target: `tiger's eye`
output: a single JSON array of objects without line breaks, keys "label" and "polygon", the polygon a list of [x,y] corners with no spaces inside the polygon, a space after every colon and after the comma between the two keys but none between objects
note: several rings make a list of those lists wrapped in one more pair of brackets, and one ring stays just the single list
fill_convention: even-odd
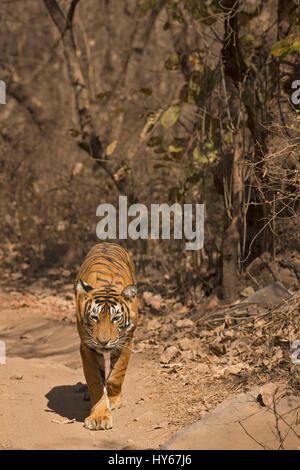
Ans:
[{"label": "tiger's eye", "polygon": [[97,322],[98,320],[98,315],[96,313],[92,312],[90,315],[90,319]]},{"label": "tiger's eye", "polygon": [[120,314],[116,314],[113,318],[112,320],[114,323],[119,321],[120,320],[122,315],[119,313]]}]

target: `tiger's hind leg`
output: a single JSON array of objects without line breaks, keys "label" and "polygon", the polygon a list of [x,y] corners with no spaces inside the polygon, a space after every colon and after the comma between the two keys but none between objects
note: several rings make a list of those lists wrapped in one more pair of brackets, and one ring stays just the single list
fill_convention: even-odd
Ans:
[{"label": "tiger's hind leg", "polygon": [[107,379],[107,391],[111,410],[121,407],[122,397],[121,391],[129,360],[132,348],[133,338],[131,337],[126,342],[121,350],[117,350],[111,354],[110,363],[110,371],[109,375]]},{"label": "tiger's hind leg", "polygon": [[81,343],[80,350],[82,360],[84,373],[89,391],[91,406],[92,406],[90,415],[85,420],[84,426],[90,430],[107,429],[112,428],[112,421],[111,410],[105,385],[105,371],[103,367],[104,361],[103,355],[100,355],[90,350]]}]

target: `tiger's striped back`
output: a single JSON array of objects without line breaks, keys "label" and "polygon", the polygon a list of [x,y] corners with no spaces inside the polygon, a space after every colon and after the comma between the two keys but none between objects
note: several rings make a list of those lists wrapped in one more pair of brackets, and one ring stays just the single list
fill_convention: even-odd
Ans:
[{"label": "tiger's striped back", "polygon": [[120,246],[116,244],[106,243],[101,243],[94,246],[87,255],[79,271],[75,281],[75,289],[80,279],[82,280],[95,289],[112,289],[119,293],[129,284],[136,284],[135,271],[133,263],[126,251]]}]

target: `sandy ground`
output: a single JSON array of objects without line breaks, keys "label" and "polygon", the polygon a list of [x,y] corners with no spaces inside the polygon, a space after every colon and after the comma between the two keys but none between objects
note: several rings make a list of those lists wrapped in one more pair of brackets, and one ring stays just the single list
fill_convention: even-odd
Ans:
[{"label": "sandy ground", "polygon": [[[273,369],[273,357],[263,356],[263,349],[257,347],[257,341],[264,342],[264,337],[260,337],[254,320],[249,327],[249,334],[242,329],[242,322],[238,322],[239,329],[225,329],[223,324],[209,330],[197,328],[185,306],[169,303],[158,313],[142,306],[134,345],[123,388],[123,403],[121,409],[113,411],[113,429],[105,431],[90,431],[83,427],[84,418],[89,415],[90,403],[83,399],[86,388],[79,351],[79,338],[76,327],[72,286],[67,284],[54,296],[52,289],[37,284],[20,291],[0,290],[0,340],[6,344],[6,364],[0,364],[0,449],[159,449],[169,442],[176,432],[193,423],[199,422],[200,430],[217,405],[238,394],[277,380],[287,382],[287,377],[293,378],[295,384],[300,380],[296,371],[290,367],[290,352],[283,349],[279,358],[283,362],[278,369]],[[241,427],[239,434],[227,442],[228,431],[224,429],[218,439],[215,432],[206,444],[204,437],[208,439],[208,434],[204,428],[200,446],[196,435],[197,448],[243,448],[244,431]],[[251,437],[261,426],[255,423]],[[242,348],[238,355],[235,349],[237,342]],[[155,296],[151,300],[159,303],[160,308],[162,301]],[[298,443],[291,442],[288,448],[297,448]],[[176,441],[177,448],[182,448],[181,443]],[[188,446],[192,441],[187,433]]]},{"label": "sandy ground", "polygon": [[149,353],[136,352],[132,354],[123,389],[123,406],[113,412],[113,429],[106,431],[89,431],[83,427],[84,418],[89,414],[90,403],[83,399],[85,384],[79,352],[79,340],[75,324],[59,321],[53,321],[39,314],[38,309],[31,309],[25,306],[18,308],[11,303],[10,295],[2,295],[0,315],[0,339],[6,343],[6,364],[0,364],[0,448],[5,449],[137,449],[158,448],[161,443],[167,439],[176,428],[168,425],[168,417],[164,412],[164,407],[159,396],[159,391],[155,386],[154,368]]}]

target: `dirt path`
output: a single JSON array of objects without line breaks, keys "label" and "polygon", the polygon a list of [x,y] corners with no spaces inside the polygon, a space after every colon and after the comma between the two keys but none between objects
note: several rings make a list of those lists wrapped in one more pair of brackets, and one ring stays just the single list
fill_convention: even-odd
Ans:
[{"label": "dirt path", "polygon": [[[16,291],[0,290],[0,340],[6,344],[6,364],[0,364],[0,449],[156,449],[165,444],[176,431],[203,418],[212,412],[218,404],[241,393],[251,391],[254,387],[279,381],[289,385],[288,394],[297,394],[300,372],[291,364],[290,350],[284,341],[282,348],[276,345],[269,350],[267,346],[267,338],[276,331],[277,336],[292,341],[299,337],[298,320],[290,324],[295,329],[288,333],[282,326],[282,321],[294,311],[296,320],[298,314],[299,298],[294,297],[276,313],[276,325],[268,320],[273,311],[262,319],[259,310],[257,319],[253,314],[245,317],[244,323],[233,318],[212,323],[215,317],[206,324],[201,317],[207,310],[200,306],[194,313],[175,299],[164,299],[164,304],[159,296],[144,292],[141,301],[141,313],[133,350],[123,388],[123,406],[113,412],[114,429],[106,431],[89,431],[83,427],[84,418],[89,414],[90,403],[82,399],[86,388],[79,351],[79,338],[76,330],[72,284],[64,283],[54,296],[53,290],[36,283]],[[223,448],[215,435],[213,444],[207,442],[207,448]],[[234,437],[227,448],[235,448],[238,440]],[[261,325],[270,325],[262,330]],[[201,445],[206,446],[205,441],[201,440]]]},{"label": "dirt path", "polygon": [[61,321],[54,321],[41,314],[41,306],[32,304],[30,308],[28,299],[22,303],[22,299],[15,303],[13,295],[2,294],[0,312],[0,339],[6,343],[6,364],[0,364],[0,448],[17,449],[112,449],[133,448],[137,449],[156,448],[169,437],[176,428],[168,423],[165,407],[160,400],[159,391],[155,385],[155,366],[148,352],[133,352],[125,380],[122,407],[113,412],[114,425],[112,430],[104,431],[89,431],[83,427],[84,418],[89,414],[89,402],[83,400],[85,385],[79,352],[79,342],[75,324]]}]

